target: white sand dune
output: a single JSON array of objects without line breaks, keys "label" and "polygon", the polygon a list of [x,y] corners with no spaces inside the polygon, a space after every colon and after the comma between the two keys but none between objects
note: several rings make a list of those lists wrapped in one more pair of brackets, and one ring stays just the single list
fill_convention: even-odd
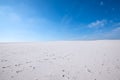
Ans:
[{"label": "white sand dune", "polygon": [[67,41],[55,42],[37,43],[0,43],[0,80],[120,80],[120,40],[100,40],[96,41]]}]

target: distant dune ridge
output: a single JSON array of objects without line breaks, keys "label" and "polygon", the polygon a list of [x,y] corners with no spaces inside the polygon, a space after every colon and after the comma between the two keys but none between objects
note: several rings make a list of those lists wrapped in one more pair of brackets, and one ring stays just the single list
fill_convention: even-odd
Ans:
[{"label": "distant dune ridge", "polygon": [[45,42],[32,42],[10,43],[0,43],[0,80],[120,80],[120,40],[97,40],[95,41],[65,41]]}]

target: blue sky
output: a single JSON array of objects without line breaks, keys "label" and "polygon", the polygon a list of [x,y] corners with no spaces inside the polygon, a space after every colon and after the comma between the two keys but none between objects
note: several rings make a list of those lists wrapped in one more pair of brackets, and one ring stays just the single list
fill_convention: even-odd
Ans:
[{"label": "blue sky", "polygon": [[50,41],[77,40],[90,40],[113,39],[120,39],[120,0],[0,0],[0,40],[1,42],[18,41]]}]

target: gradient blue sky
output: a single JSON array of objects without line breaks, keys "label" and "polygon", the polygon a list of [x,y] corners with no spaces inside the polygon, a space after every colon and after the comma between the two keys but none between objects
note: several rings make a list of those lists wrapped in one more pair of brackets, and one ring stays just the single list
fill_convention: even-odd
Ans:
[{"label": "gradient blue sky", "polygon": [[0,0],[0,40],[1,42],[8,41],[6,42],[13,41],[49,41],[74,40],[91,40],[98,39],[96,40],[107,39],[120,39],[120,0]]}]

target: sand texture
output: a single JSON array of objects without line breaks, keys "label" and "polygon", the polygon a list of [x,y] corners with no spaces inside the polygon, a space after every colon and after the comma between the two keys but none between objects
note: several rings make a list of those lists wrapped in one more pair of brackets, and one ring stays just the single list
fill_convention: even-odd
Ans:
[{"label": "sand texture", "polygon": [[0,80],[120,80],[120,40],[97,40],[95,41],[66,41],[46,42],[31,42],[9,43],[0,43]]}]

